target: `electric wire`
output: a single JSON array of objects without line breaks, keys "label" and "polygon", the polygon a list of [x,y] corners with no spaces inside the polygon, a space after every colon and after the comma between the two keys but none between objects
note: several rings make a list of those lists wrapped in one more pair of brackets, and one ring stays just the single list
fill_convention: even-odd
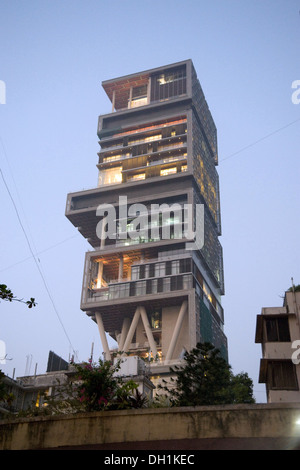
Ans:
[{"label": "electric wire", "polygon": [[220,160],[219,163],[221,163],[227,160],[232,157],[237,155],[259,143],[268,138],[283,130],[296,123],[300,121],[300,118],[299,118],[280,128],[270,133],[254,142],[250,144]]},{"label": "electric wire", "polygon": [[24,235],[30,251],[42,280],[45,288],[54,310],[60,323],[63,330],[75,357],[76,353],[69,336],[63,323],[61,319],[50,291],[47,284],[45,277],[40,267],[32,248],[24,226],[20,217],[19,212],[13,197],[7,183],[1,168],[0,169],[0,173],[6,189],[10,198],[16,213],[19,223]]},{"label": "electric wire", "polygon": [[[36,256],[40,255],[68,241],[77,237],[77,235],[73,235],[61,241],[42,250],[36,253]],[[15,263],[5,267],[5,268],[0,269],[0,273],[12,268],[22,263],[32,259],[32,255],[28,257],[23,259],[16,262]],[[40,259],[38,257],[38,259],[40,263]]]},{"label": "electric wire", "polygon": [[0,134],[0,141],[3,149],[3,153],[5,157],[6,161],[15,190],[18,200],[19,206],[22,210],[23,214],[27,227],[27,234],[28,232],[31,238],[31,244],[35,250],[35,251],[37,255],[37,249],[36,249],[32,235],[30,232],[30,230],[28,222],[26,218],[26,216],[19,193],[17,184],[16,184],[11,166],[9,160],[7,156],[6,148]]},{"label": "electric wire", "polygon": [[[33,251],[28,237],[22,222],[17,208],[2,171],[0,167],[0,172],[4,183],[17,215],[17,217],[27,242],[30,251],[38,270],[55,312],[62,327],[74,354],[76,354],[74,348],[58,312],[44,276],[38,263],[35,255]],[[220,160],[219,163],[221,163],[235,156],[265,140],[283,130],[300,121],[300,119],[297,119],[259,139],[237,151]],[[0,140],[4,151],[5,157],[6,155],[5,147],[2,140],[0,135]]]}]

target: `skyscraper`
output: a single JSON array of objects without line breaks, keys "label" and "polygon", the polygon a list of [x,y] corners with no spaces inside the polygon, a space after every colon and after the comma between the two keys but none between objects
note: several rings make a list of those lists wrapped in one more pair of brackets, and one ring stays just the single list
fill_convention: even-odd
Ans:
[{"label": "skyscraper", "polygon": [[216,168],[218,161],[216,128],[191,60],[181,62],[105,81],[101,84],[112,104],[111,113],[98,116],[98,134],[100,147],[98,165],[98,186],[94,189],[68,194],[65,215],[87,240],[94,250],[86,253],[81,302],[81,309],[97,323],[106,359],[111,357],[107,334],[115,340],[119,351],[148,358],[152,375],[157,378],[169,373],[169,366],[180,361],[185,351],[192,349],[199,342],[209,341],[220,349],[223,356],[227,358],[227,341],[224,331],[224,318],[221,300],[224,290],[222,249],[219,239],[221,232],[219,181]]}]

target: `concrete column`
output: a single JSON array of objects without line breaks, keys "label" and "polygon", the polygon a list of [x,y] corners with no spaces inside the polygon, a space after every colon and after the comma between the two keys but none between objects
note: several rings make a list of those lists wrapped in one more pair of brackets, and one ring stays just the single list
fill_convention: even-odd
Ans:
[{"label": "concrete column", "polygon": [[157,350],[156,345],[152,332],[147,315],[146,311],[144,307],[140,307],[140,310],[141,316],[144,326],[147,338],[149,342],[150,348],[154,357],[157,355]]},{"label": "concrete column", "polygon": [[112,114],[115,110],[115,94],[116,94],[114,89],[112,99]]},{"label": "concrete column", "polygon": [[97,282],[97,288],[101,288],[102,287],[102,283],[103,267],[103,261],[101,261],[98,263],[98,267]]},{"label": "concrete column", "polygon": [[95,315],[100,335],[102,345],[104,353],[105,353],[105,360],[109,360],[112,358],[111,357],[107,340],[103,323],[102,316],[100,312],[96,312]]},{"label": "concrete column", "polygon": [[132,89],[134,88],[130,87],[129,94],[128,108],[131,108],[132,94]]},{"label": "concrete column", "polygon": [[124,263],[123,256],[121,253],[119,261],[119,265],[118,280],[121,281],[123,277],[123,269]]},{"label": "concrete column", "polygon": [[104,235],[105,231],[104,228],[105,230],[105,225],[104,221],[106,218],[107,217],[103,217],[102,221],[101,234],[100,249],[103,249],[105,245],[105,239]]},{"label": "concrete column", "polygon": [[151,99],[151,77],[149,77],[147,88],[147,104],[149,104]]},{"label": "concrete column", "polygon": [[133,336],[135,331],[137,327],[138,322],[140,317],[140,309],[141,308],[137,307],[128,332],[126,339],[124,343],[123,350],[126,353],[132,341]]},{"label": "concrete column", "polygon": [[118,350],[121,351],[123,350],[124,343],[130,327],[130,320],[128,317],[124,317],[121,334],[121,335],[118,346]]},{"label": "concrete column", "polygon": [[176,323],[171,340],[166,357],[165,362],[166,363],[168,363],[171,359],[173,355],[176,344],[178,339],[182,324],[184,316],[187,310],[188,303],[187,301],[183,301],[177,319]]}]

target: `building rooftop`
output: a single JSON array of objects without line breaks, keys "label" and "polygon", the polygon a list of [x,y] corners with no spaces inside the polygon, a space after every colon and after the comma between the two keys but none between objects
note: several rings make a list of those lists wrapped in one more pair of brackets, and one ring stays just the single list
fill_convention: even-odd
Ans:
[{"label": "building rooftop", "polygon": [[[146,88],[148,84],[150,76],[157,73],[162,72],[191,63],[191,59],[171,64],[161,67],[151,69],[144,71],[115,78],[103,81],[102,85],[106,93],[110,100],[113,104],[115,110],[119,110],[124,109],[128,107],[128,101],[131,88],[140,89],[140,93],[143,94],[144,90],[144,86]],[[146,92],[147,95],[147,89]]]}]

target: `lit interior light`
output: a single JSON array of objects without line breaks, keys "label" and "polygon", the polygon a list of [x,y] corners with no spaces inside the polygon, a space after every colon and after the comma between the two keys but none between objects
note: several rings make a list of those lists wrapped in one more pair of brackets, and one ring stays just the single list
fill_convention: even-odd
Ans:
[{"label": "lit interior light", "polygon": [[300,419],[299,417],[296,421],[296,425],[300,426]]}]

